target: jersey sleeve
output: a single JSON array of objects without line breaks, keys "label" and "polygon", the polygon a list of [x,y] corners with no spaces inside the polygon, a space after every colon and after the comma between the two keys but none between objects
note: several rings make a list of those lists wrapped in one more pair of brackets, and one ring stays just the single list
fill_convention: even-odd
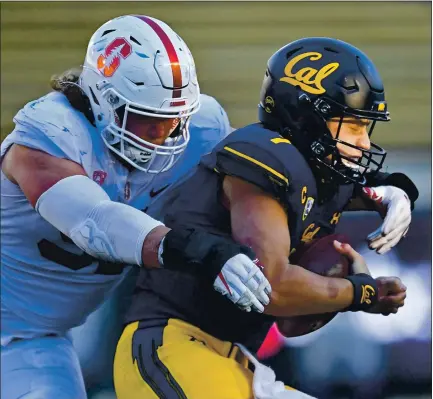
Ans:
[{"label": "jersey sleeve", "polygon": [[82,123],[77,116],[77,112],[69,108],[67,104],[58,99],[55,101],[48,95],[36,101],[31,102],[25,105],[14,117],[15,128],[6,138],[2,144],[2,148],[1,155],[3,155],[12,144],[19,144],[34,149],[42,151],[56,157],[68,159],[80,164],[81,156],[80,150],[85,150],[85,146],[88,145],[86,136],[82,134]]},{"label": "jersey sleeve", "polygon": [[289,189],[290,185],[290,176],[285,166],[277,156],[256,143],[248,142],[229,142],[219,148],[216,154],[216,172],[224,174],[234,176],[253,184],[257,186],[267,193],[277,198],[285,204],[286,193]]}]

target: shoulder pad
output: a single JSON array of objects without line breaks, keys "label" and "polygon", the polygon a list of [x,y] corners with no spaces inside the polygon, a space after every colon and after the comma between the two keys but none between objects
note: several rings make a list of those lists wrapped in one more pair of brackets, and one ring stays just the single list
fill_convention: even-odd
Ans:
[{"label": "shoulder pad", "polygon": [[189,128],[190,134],[190,140],[180,160],[176,162],[170,171],[167,175],[170,175],[172,181],[178,179],[189,170],[200,162],[200,158],[204,155],[210,153],[219,142],[230,132],[230,128],[227,116],[225,112],[217,101],[212,97],[202,94],[200,99],[201,103],[199,111],[191,117]]},{"label": "shoulder pad", "polygon": [[310,174],[310,169],[304,158],[290,142],[275,132],[264,128],[259,124],[253,124],[235,131],[219,144],[215,150],[215,168],[221,173],[236,176],[257,185],[265,191],[281,197],[283,191],[287,191],[292,183],[299,176],[305,175],[306,171]]},{"label": "shoulder pad", "polygon": [[23,145],[43,151],[58,157],[70,159],[76,162],[80,162],[80,150],[83,151],[91,147],[91,137],[89,129],[94,129],[82,113],[74,109],[64,95],[56,92],[52,92],[47,95],[25,105],[14,117],[15,129],[7,138],[9,145],[15,143]]},{"label": "shoulder pad", "polygon": [[191,142],[198,138],[202,141],[210,141],[216,143],[220,141],[228,135],[231,131],[229,120],[225,111],[215,98],[202,94],[200,96],[200,107],[197,113],[191,116],[190,124],[191,138]]}]

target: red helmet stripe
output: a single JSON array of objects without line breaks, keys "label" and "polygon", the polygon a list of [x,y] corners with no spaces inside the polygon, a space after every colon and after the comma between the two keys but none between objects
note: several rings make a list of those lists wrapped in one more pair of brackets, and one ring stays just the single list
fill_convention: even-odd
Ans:
[{"label": "red helmet stripe", "polygon": [[[137,15],[136,17],[147,23],[156,33],[163,44],[170,60],[173,78],[173,87],[178,88],[182,87],[182,76],[181,69],[179,63],[179,59],[173,44],[163,29],[153,20],[145,16],[141,16]],[[181,90],[174,90],[172,97],[175,98],[179,98],[181,95]]]}]

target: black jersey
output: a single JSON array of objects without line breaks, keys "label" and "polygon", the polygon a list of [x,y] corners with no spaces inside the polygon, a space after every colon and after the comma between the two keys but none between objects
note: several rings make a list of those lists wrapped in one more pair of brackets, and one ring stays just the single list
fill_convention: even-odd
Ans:
[{"label": "black jersey", "polygon": [[[279,201],[288,213],[292,251],[304,242],[333,233],[343,209],[350,199],[354,189],[353,185],[335,186],[332,195],[327,195],[325,201],[318,197],[318,182],[310,166],[302,155],[288,140],[258,124],[253,124],[237,130],[220,142],[211,153],[203,157],[200,164],[181,182],[162,195],[154,205],[149,208],[148,213],[162,220],[169,228],[184,227],[193,227],[231,238],[230,213],[222,202],[222,183],[225,175],[232,175],[256,185]],[[162,269],[143,269],[140,273],[132,304],[127,316],[127,322],[157,318],[178,318],[193,324],[219,339],[244,343],[253,350],[258,349],[275,317],[253,312],[249,313],[239,310],[231,301],[217,293],[209,283],[193,276]]]}]

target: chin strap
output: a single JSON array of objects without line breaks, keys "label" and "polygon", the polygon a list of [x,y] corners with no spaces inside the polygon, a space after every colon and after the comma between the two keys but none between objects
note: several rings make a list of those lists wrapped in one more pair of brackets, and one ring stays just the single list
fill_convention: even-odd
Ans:
[{"label": "chin strap", "polygon": [[125,156],[132,160],[133,162],[140,163],[147,163],[150,159],[152,155],[151,153],[144,150],[137,149],[133,147],[128,145],[125,142],[125,148],[124,152]]}]

